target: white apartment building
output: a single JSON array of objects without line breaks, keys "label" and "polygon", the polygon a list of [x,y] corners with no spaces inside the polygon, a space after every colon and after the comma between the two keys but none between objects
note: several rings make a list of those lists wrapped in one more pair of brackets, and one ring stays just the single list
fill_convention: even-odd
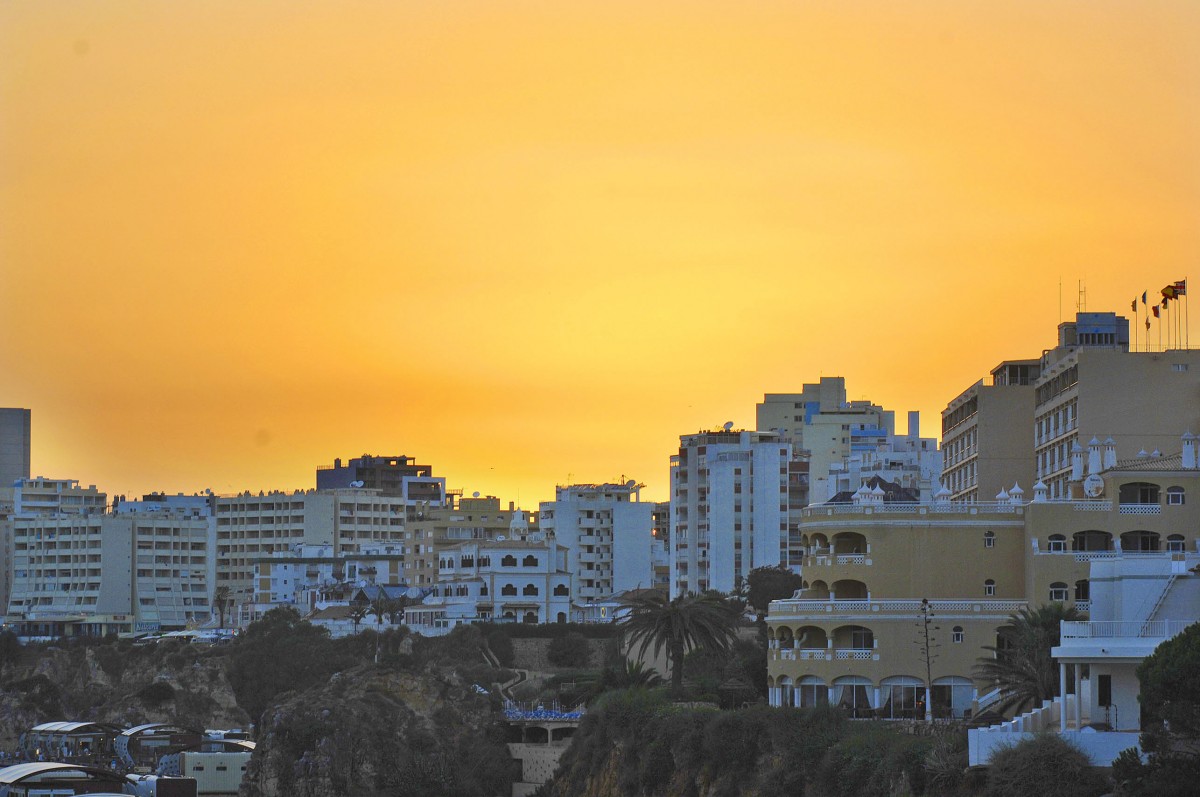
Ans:
[{"label": "white apartment building", "polygon": [[732,591],[738,577],[746,578],[754,567],[780,565],[788,546],[788,464],[792,457],[792,446],[775,432],[730,431],[726,429],[681,436],[679,452],[671,457],[670,596],[709,590]]},{"label": "white apartment building", "polygon": [[406,624],[423,633],[441,633],[459,624],[481,621],[536,623],[567,622],[571,615],[571,573],[567,566],[567,550],[555,541],[538,532],[525,539],[502,539],[466,542],[446,549],[440,554],[438,583],[436,589],[421,605],[408,608],[405,614]]},{"label": "white apartment building", "polygon": [[405,558],[402,544],[362,544],[357,552],[337,554],[333,545],[310,545],[298,544],[286,553],[277,552],[255,560],[256,572],[253,601],[256,616],[279,606],[291,606],[303,613],[344,601],[356,590],[366,586],[403,584]]},{"label": "white apartment building", "polygon": [[640,501],[640,484],[630,481],[623,484],[578,484],[556,487],[555,501],[540,503],[540,529],[567,551],[567,568],[572,573],[574,597],[579,601],[589,601],[621,591],[651,587],[654,582],[653,552],[654,548],[653,523],[654,503]]},{"label": "white apartment building", "polygon": [[[13,517],[13,578],[6,620],[24,636],[100,635],[141,630],[176,629],[209,619],[210,548],[216,525],[210,514],[184,510],[128,511],[109,515],[98,511],[24,512]],[[103,501],[105,496],[91,490],[78,497]],[[59,494],[72,498],[70,488]]]},{"label": "white apartment building", "polygon": [[392,545],[403,555],[406,499],[399,496],[385,496],[379,489],[346,488],[326,491],[251,493],[216,497],[216,587],[226,587],[237,608],[233,617],[238,624],[253,620],[256,567],[258,560],[275,553],[288,554],[296,544],[332,546],[337,555],[358,553],[364,545]]},{"label": "white apartment building", "polygon": [[[876,477],[913,491],[925,502],[931,499],[941,476],[942,457],[936,439],[919,437],[919,412],[908,412],[908,433],[902,436],[894,434],[890,429],[881,434],[863,435],[863,439],[852,446],[851,452],[843,462],[831,465],[828,473],[826,501],[857,491],[863,485]],[[852,427],[850,431],[853,436],[856,430]]]}]

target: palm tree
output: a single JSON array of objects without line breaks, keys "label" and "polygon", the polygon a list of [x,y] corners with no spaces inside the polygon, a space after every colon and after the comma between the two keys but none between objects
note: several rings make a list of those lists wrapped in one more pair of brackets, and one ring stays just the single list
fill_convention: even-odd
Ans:
[{"label": "palm tree", "polygon": [[222,585],[217,587],[214,591],[213,600],[213,604],[217,611],[219,616],[219,627],[223,629],[225,624],[225,616],[230,602],[230,587]]},{"label": "palm tree", "polygon": [[980,658],[975,668],[976,678],[994,682],[1001,690],[997,711],[1005,712],[1012,708],[1018,714],[1030,705],[1037,705],[1056,696],[1058,684],[1058,670],[1051,656],[1051,648],[1060,643],[1060,622],[1080,619],[1076,609],[1056,602],[1033,609],[1023,609],[1011,615],[1009,621],[999,629],[998,646],[984,646],[993,656]]},{"label": "palm tree", "polygon": [[671,666],[671,685],[674,690],[681,689],[683,678],[683,658],[688,650],[702,647],[722,651],[727,650],[735,638],[738,615],[726,600],[715,594],[683,595],[671,600],[660,591],[634,597],[626,602],[631,612],[619,622],[620,630],[631,646],[640,644],[637,655],[642,656],[651,646],[656,657],[665,646]]},{"label": "palm tree", "polygon": [[352,620],[355,634],[358,633],[360,624],[371,611],[369,605],[362,603],[357,604],[353,604],[349,614],[350,619]]}]

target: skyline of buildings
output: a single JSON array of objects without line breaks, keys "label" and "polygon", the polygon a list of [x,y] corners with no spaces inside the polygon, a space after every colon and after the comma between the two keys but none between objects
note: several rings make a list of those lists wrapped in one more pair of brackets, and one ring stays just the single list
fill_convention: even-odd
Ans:
[{"label": "skyline of buildings", "polygon": [[[96,591],[89,539],[129,527],[130,590],[162,591],[155,578],[204,578],[206,598],[221,587],[236,606],[237,622],[249,620],[276,595],[296,590],[295,578],[262,571],[275,560],[303,558],[305,551],[327,551],[330,557],[393,556],[384,583],[429,590],[446,578],[446,552],[463,544],[502,541],[513,534],[562,546],[571,600],[580,605],[605,601],[625,591],[665,586],[672,595],[709,590],[734,591],[755,567],[784,565],[801,573],[812,552],[803,521],[812,506],[905,505],[1005,501],[1029,495],[1050,501],[1100,496],[1098,471],[1121,456],[1158,454],[1179,439],[1171,427],[1200,428],[1200,352],[1130,352],[1127,321],[1113,313],[1081,313],[1058,328],[1057,344],[1038,359],[1006,360],[992,370],[992,385],[977,383],[946,403],[943,442],[919,436],[919,415],[910,411],[906,433],[896,433],[895,412],[866,399],[848,400],[844,377],[824,377],[794,393],[766,393],[756,409],[759,430],[720,429],[683,434],[669,465],[670,501],[641,501],[642,482],[557,485],[555,498],[532,511],[493,496],[467,496],[408,455],[339,458],[314,470],[314,487],[303,490],[180,495],[152,493],[135,502],[66,480],[18,479],[15,487],[0,487],[0,528],[4,529],[5,587],[12,594],[11,610],[108,606]],[[29,445],[29,410],[7,413],[17,452]],[[194,620],[209,603],[177,598],[174,617]],[[180,544],[163,548],[155,537],[155,523],[165,518]],[[1152,393],[1156,412],[1136,412],[1137,402]],[[112,516],[74,529],[76,516]],[[71,552],[63,534],[79,536],[83,550]],[[100,614],[139,614],[133,606]],[[456,607],[460,620],[477,610]],[[202,538],[204,556],[190,553]],[[100,551],[112,563],[117,553]]]}]

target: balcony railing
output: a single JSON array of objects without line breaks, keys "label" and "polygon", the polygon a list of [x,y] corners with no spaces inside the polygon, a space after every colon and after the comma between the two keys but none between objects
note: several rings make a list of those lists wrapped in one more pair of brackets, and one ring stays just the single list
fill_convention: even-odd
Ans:
[{"label": "balcony railing", "polygon": [[[839,600],[786,599],[774,601],[770,604],[770,615],[775,616],[795,614],[809,616],[826,614],[835,616],[886,615],[912,615],[918,612],[922,604],[921,600]],[[1008,614],[1027,607],[1027,602],[1020,600],[1006,600],[987,599],[978,601],[964,600],[929,600],[929,606],[932,611],[944,614],[966,615],[973,614]]]},{"label": "balcony railing", "polygon": [[1180,633],[1192,623],[1185,621],[1163,620],[1149,620],[1145,621],[1061,621],[1061,636],[1062,640],[1073,639],[1102,639],[1135,638],[1167,639]]},{"label": "balcony railing", "polygon": [[1119,514],[1142,515],[1156,515],[1161,514],[1162,509],[1160,505],[1156,504],[1119,504]]},{"label": "balcony railing", "polygon": [[839,649],[834,651],[836,660],[878,660],[878,653],[872,649]]}]

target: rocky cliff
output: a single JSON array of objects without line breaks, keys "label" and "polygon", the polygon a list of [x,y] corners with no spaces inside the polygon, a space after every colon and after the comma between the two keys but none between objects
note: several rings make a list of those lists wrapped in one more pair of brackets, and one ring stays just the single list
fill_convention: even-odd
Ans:
[{"label": "rocky cliff", "polygon": [[242,797],[314,797],[403,795],[407,796],[508,795],[519,772],[505,745],[505,729],[494,703],[451,669],[437,668],[418,673],[366,665],[334,675],[326,684],[292,694],[264,714],[258,736],[259,742],[242,787]]},{"label": "rocky cliff", "polygon": [[19,734],[39,723],[61,720],[100,721],[134,725],[149,722],[173,722],[188,727],[246,727],[250,718],[238,706],[226,674],[227,660],[221,651],[170,645],[138,647],[110,643],[86,646],[69,645],[30,649],[0,671],[0,749],[13,749]]}]

